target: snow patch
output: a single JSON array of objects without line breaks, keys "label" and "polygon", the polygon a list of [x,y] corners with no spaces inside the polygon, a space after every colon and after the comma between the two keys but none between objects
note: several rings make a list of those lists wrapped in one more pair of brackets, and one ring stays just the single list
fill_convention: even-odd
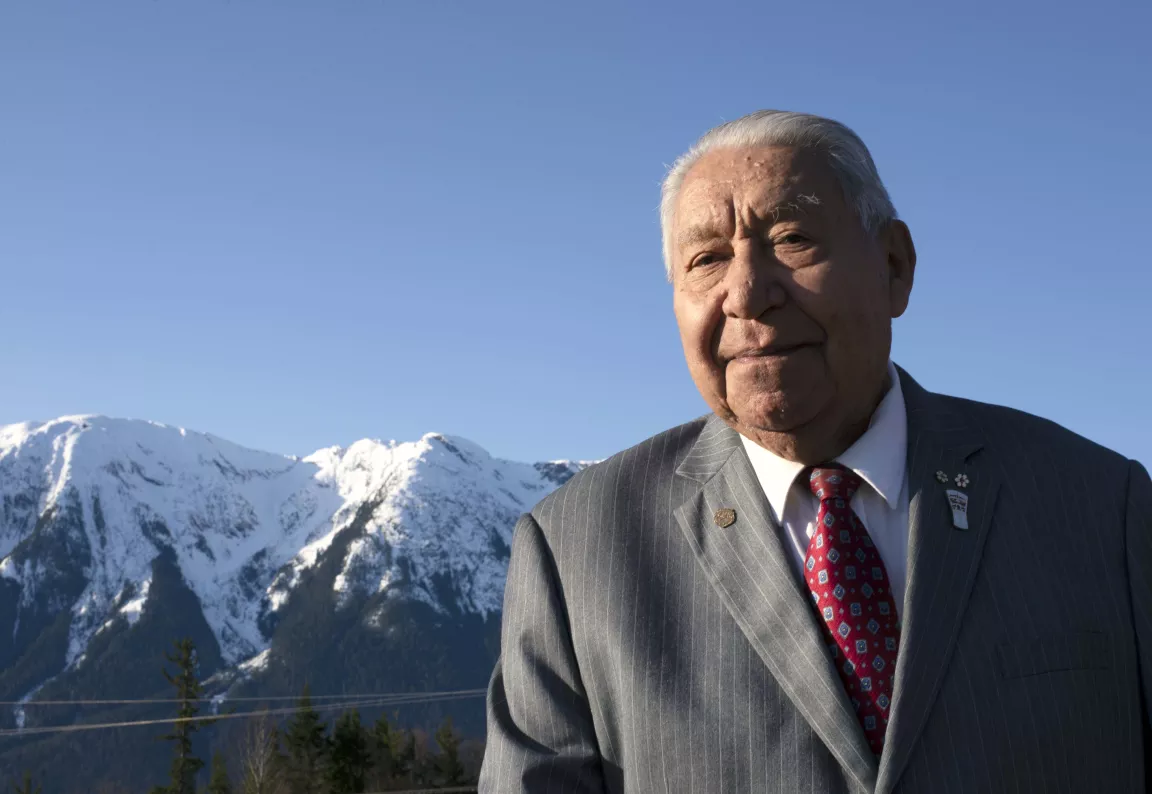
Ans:
[{"label": "snow patch", "polygon": [[17,705],[13,707],[13,716],[17,730],[23,730],[26,724],[26,713],[23,705],[29,702],[42,688],[46,684],[42,683],[31,690],[21,698],[19,700]]},{"label": "snow patch", "polygon": [[124,604],[119,610],[120,614],[124,615],[130,626],[135,624],[139,619],[148,596],[151,584],[151,579],[146,579],[141,585],[137,596]]},{"label": "snow patch", "polygon": [[266,649],[238,665],[240,671],[249,675],[267,669],[270,657],[270,650]]}]

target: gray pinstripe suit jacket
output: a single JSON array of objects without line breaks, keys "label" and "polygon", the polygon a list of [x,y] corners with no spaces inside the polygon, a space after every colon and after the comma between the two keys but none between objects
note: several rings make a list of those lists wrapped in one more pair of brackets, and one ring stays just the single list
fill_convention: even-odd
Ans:
[{"label": "gray pinstripe suit jacket", "polygon": [[[909,422],[908,468],[910,500],[909,576],[887,747],[879,760],[870,753],[824,644],[805,588],[787,559],[788,552],[737,434],[713,416],[674,428],[583,472],[520,519],[515,532],[503,614],[502,653],[490,683],[487,745],[480,785],[481,792],[1146,792],[1147,735],[1152,667],[1152,482],[1143,467],[1051,423],[1017,411],[928,393],[901,371]],[[969,474],[969,530],[955,529],[936,470]],[[738,520],[726,529],[714,524],[714,512],[733,507]]]}]

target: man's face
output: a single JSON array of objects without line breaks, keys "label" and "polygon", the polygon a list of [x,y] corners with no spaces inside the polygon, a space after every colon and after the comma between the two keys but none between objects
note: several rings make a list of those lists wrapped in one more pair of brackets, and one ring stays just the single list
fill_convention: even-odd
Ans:
[{"label": "man's face", "polygon": [[840,453],[864,428],[884,389],[891,338],[891,320],[906,310],[916,256],[905,225],[895,220],[877,241],[867,233],[846,200],[832,170],[819,155],[787,146],[715,150],[703,157],[687,172],[672,219],[674,308],[690,373],[708,405],[737,430],[787,458],[813,463]]}]

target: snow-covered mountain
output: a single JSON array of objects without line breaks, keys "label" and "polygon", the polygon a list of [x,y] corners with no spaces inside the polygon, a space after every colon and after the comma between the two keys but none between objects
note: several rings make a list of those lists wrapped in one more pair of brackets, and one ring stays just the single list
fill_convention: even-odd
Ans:
[{"label": "snow-covered mountain", "polygon": [[[200,610],[183,622],[205,623],[218,648],[218,670],[248,673],[267,667],[285,614],[321,600],[333,614],[351,608],[361,629],[386,624],[390,604],[424,605],[421,614],[451,619],[471,615],[488,625],[500,609],[512,528],[516,517],[587,464],[579,462],[518,463],[497,459],[465,439],[434,434],[406,443],[366,440],[296,458],[247,449],[214,436],[144,421],[79,416],[0,427],[0,699],[32,696],[49,681],[81,679],[91,654],[107,655],[130,639],[138,621],[150,614],[157,620]],[[304,583],[313,589],[297,597]]]}]

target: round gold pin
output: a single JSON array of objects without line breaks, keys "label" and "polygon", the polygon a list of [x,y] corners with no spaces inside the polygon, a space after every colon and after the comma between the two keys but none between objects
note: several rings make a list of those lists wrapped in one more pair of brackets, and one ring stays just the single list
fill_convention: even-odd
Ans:
[{"label": "round gold pin", "polygon": [[736,519],[736,514],[734,510],[730,508],[721,508],[716,511],[714,517],[714,521],[720,528],[726,528],[732,525]]}]

